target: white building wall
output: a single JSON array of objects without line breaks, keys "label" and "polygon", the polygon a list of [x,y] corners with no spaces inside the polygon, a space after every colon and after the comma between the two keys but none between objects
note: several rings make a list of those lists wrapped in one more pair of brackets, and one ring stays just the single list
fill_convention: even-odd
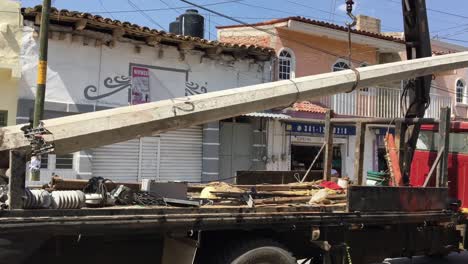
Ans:
[{"label": "white building wall", "polygon": [[[87,104],[107,106],[122,106],[128,104],[128,95],[125,89],[98,100],[91,100],[84,96],[84,91],[87,86],[94,85],[97,89],[95,95],[109,93],[112,89],[105,87],[104,82],[106,78],[113,78],[117,76],[129,76],[130,63],[171,69],[166,70],[150,68],[151,101],[166,99],[185,96],[186,82],[192,82],[206,88],[208,92],[233,88],[243,85],[257,84],[269,80],[269,73],[263,70],[263,62],[257,62],[248,59],[236,60],[228,56],[221,56],[216,60],[205,58],[203,52],[192,50],[187,53],[184,61],[180,61],[180,53],[176,47],[162,45],[162,52],[157,48],[144,45],[138,45],[126,42],[118,42],[114,48],[103,45],[96,47],[93,41],[83,46],[83,37],[67,35],[62,41],[54,38],[49,41],[49,54],[46,101],[60,102],[72,104]],[[24,28],[22,58],[22,69],[24,76],[21,81],[19,98],[34,99],[37,72],[38,48],[38,39],[30,22],[24,22],[27,24]],[[265,68],[269,69],[268,62]],[[52,35],[57,37],[57,33]]]},{"label": "white building wall", "polygon": [[[95,39],[64,33],[54,32],[61,27],[54,25],[54,29],[49,40],[49,58],[47,72],[46,111],[55,111],[58,116],[67,112],[89,112],[111,107],[125,106],[129,104],[129,97],[131,89],[130,76],[132,66],[147,68],[149,73],[150,101],[182,97],[189,95],[222,90],[266,82],[270,80],[270,63],[245,58],[241,59],[226,55],[221,55],[213,59],[206,57],[204,52],[195,50],[188,50],[183,57],[177,47],[165,45],[153,47],[127,39],[116,42],[114,46],[109,46],[98,43]],[[32,110],[32,101],[35,99],[39,42],[37,28],[30,20],[24,22],[21,57],[22,77],[18,91],[19,102],[17,120],[23,123],[28,120]],[[74,170],[59,174],[72,176],[90,178],[92,169],[92,151],[88,151],[86,158],[82,158],[83,151],[75,154]]]}]

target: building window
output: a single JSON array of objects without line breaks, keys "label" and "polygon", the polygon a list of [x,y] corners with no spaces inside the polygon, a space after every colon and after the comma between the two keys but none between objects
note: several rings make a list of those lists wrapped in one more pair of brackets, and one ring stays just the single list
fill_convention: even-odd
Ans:
[{"label": "building window", "polygon": [[456,102],[459,103],[463,103],[467,100],[464,100],[465,94],[465,87],[466,85],[464,81],[462,80],[458,80],[456,84]]},{"label": "building window", "polygon": [[67,154],[63,155],[57,155],[56,158],[56,169],[73,169],[73,154]]},{"label": "building window", "polygon": [[279,80],[287,80],[295,77],[295,72],[294,74],[295,68],[295,61],[294,56],[291,50],[287,49],[282,49],[278,57],[278,76]]},{"label": "building window", "polygon": [[49,155],[47,154],[43,155],[41,155],[41,167],[39,168],[43,169],[47,169],[49,165]]},{"label": "building window", "polygon": [[8,118],[8,111],[0,110],[0,127],[7,126]]},{"label": "building window", "polygon": [[343,60],[338,60],[333,66],[332,71],[333,69],[333,73],[334,72],[350,69],[349,63],[347,61]]}]

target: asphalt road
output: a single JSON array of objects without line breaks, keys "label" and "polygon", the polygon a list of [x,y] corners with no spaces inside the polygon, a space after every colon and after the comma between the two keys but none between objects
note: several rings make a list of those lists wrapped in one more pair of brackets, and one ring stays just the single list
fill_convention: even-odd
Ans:
[{"label": "asphalt road", "polygon": [[415,257],[411,260],[407,259],[399,259],[389,260],[388,262],[384,262],[384,263],[395,264],[468,264],[468,252],[463,252],[459,254],[457,253],[452,254],[449,256],[444,258],[438,259],[423,257]]}]

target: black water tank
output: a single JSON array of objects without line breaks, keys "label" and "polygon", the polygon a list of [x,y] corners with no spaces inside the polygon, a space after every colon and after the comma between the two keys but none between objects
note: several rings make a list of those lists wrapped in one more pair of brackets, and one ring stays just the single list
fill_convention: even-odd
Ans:
[{"label": "black water tank", "polygon": [[191,36],[195,37],[204,38],[204,17],[197,12],[199,11],[192,9],[188,9],[184,14],[180,15],[180,34],[187,36]]},{"label": "black water tank", "polygon": [[175,21],[174,21],[169,24],[169,32],[172,33],[179,35],[180,35],[180,19],[178,16]]}]

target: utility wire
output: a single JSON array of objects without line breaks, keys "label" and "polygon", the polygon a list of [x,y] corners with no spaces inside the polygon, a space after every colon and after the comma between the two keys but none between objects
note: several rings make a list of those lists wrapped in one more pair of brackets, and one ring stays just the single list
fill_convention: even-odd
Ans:
[{"label": "utility wire", "polygon": [[147,14],[136,5],[132,0],[128,0],[129,5],[136,9],[139,13],[149,21],[155,25],[166,31],[168,31],[167,30],[150,16]]},{"label": "utility wire", "polygon": [[[102,0],[99,0],[99,2],[101,6],[104,11],[108,12],[108,11],[105,6]],[[111,17],[112,18],[115,20],[117,19],[110,13],[109,14]]]},{"label": "utility wire", "polygon": [[[232,17],[213,10],[189,1],[185,0],[179,0],[181,1],[206,11],[212,13],[248,27],[250,27],[273,36],[277,37],[279,36],[275,33],[267,29],[262,28],[251,24],[249,24],[243,21]],[[337,54],[311,45],[307,43],[299,41],[293,38],[289,38],[284,36],[282,36],[282,38],[292,42],[296,43],[325,54],[340,58],[347,59],[346,56]],[[365,61],[353,60],[355,62],[360,64],[364,62]],[[249,7],[250,4],[241,3],[239,4],[248,5]]]},{"label": "utility wire", "polygon": [[[113,13],[111,14],[124,13],[134,13],[142,11],[144,12],[148,12],[165,11],[176,9],[185,9],[193,7],[191,6],[177,6],[179,7],[163,8],[141,9],[139,10],[141,11],[135,10],[126,10],[108,11],[102,12],[104,11],[90,11],[90,13],[100,14]],[[228,0],[224,1],[204,4],[203,6],[212,6],[225,4],[232,3],[237,3],[244,0]]]},{"label": "utility wire", "polygon": [[[448,15],[460,18],[468,19],[468,16],[466,16],[449,12],[441,10],[431,8],[427,7],[426,8],[426,9],[432,12]],[[390,2],[396,3],[401,5],[401,2],[394,0],[387,0]]]}]

